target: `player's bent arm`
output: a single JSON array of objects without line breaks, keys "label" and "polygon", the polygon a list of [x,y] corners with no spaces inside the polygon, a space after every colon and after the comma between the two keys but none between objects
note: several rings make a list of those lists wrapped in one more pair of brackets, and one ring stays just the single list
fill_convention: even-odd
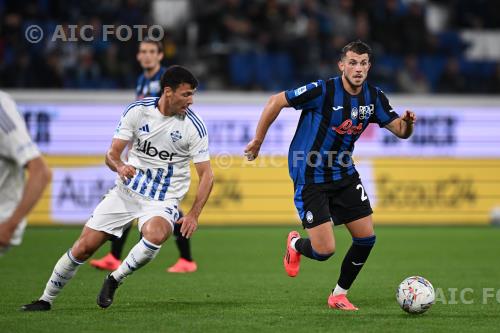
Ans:
[{"label": "player's bent arm", "polygon": [[209,161],[205,161],[194,164],[199,178],[199,182],[196,196],[189,214],[193,214],[197,219],[199,216],[211,193],[214,181],[214,177],[212,169]]},{"label": "player's bent arm", "polygon": [[190,211],[182,218],[177,222],[182,224],[180,230],[181,234],[186,238],[190,238],[192,234],[197,230],[198,218],[204,206],[207,201],[213,186],[214,178],[212,170],[210,165],[210,161],[195,163],[195,167],[199,177],[199,183],[195,200]]},{"label": "player's bent arm", "polygon": [[129,143],[129,141],[127,140],[118,139],[114,138],[109,149],[106,154],[105,161],[106,165],[113,171],[117,173],[119,168],[125,166],[125,163],[122,161],[121,156],[122,153]]},{"label": "player's bent arm", "polygon": [[409,111],[405,111],[405,113],[400,117],[395,119],[384,127],[400,138],[405,139],[409,138],[412,134],[414,129],[414,125],[416,121],[416,116],[413,112]]},{"label": "player's bent arm", "polygon": [[258,123],[254,139],[248,144],[245,150],[245,154],[249,160],[253,160],[257,157],[268,130],[271,125],[275,120],[278,116],[282,109],[289,106],[289,104],[287,100],[284,91],[279,93],[271,96],[265,106]]},{"label": "player's bent arm", "polygon": [[278,116],[282,109],[289,106],[288,102],[285,96],[285,92],[281,92],[271,96],[265,106],[258,123],[254,140],[258,140],[261,144],[264,140],[268,130],[271,125],[275,120]]},{"label": "player's bent arm", "polygon": [[28,172],[28,178],[25,183],[22,196],[20,201],[12,214],[5,223],[9,229],[13,232],[17,226],[22,220],[31,210],[39,200],[41,198],[43,191],[52,178],[52,173],[42,156],[36,158],[31,160],[25,165]]}]

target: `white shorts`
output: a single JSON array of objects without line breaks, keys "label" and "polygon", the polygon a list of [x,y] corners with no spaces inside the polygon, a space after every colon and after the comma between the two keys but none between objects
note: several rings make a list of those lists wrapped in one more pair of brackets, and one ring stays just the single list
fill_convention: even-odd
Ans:
[{"label": "white shorts", "polygon": [[141,230],[145,222],[154,217],[162,217],[170,224],[173,233],[174,224],[179,217],[177,200],[167,200],[163,201],[149,200],[142,196],[124,187],[118,186],[114,186],[105,196],[102,201],[98,204],[89,220],[87,221],[86,226],[92,229],[104,232],[118,237],[122,236],[123,231],[134,219],[138,218],[138,229]]}]

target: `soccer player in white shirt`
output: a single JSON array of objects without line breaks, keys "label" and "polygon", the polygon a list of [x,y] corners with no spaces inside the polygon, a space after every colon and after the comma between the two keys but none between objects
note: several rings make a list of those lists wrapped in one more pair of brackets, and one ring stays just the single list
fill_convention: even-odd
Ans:
[{"label": "soccer player in white shirt", "polygon": [[[106,155],[106,164],[118,174],[115,187],[108,192],[86,224],[78,240],[58,261],[40,299],[21,308],[26,311],[39,311],[50,310],[53,301],[68,281],[75,275],[77,268],[87,260],[102,244],[112,236],[120,237],[124,228],[135,218],[139,220],[138,227],[143,237],[131,250],[118,268],[106,277],[97,299],[97,304],[104,309],[112,304],[115,292],[122,280],[150,261],[156,256],[164,242],[172,235],[175,223],[181,223],[181,234],[188,238],[197,230],[198,219],[211,191],[213,184],[213,174],[210,164],[208,148],[208,136],[204,123],[189,107],[193,102],[193,95],[198,84],[194,76],[186,69],[180,66],[170,66],[161,79],[162,96],[158,98],[148,98],[133,103],[126,109],[116,130],[111,146]],[[190,160],[193,160],[199,179],[197,194],[191,209],[184,217],[178,220],[178,205],[190,187]],[[121,158],[122,153],[129,142],[133,143],[126,164]]]},{"label": "soccer player in white shirt", "polygon": [[[36,146],[32,141],[27,131],[25,123],[18,111],[15,103],[9,95],[0,91],[0,256],[4,254],[11,246],[20,245],[26,225],[26,216],[40,199],[44,189],[51,179],[51,172]],[[28,180],[24,180],[24,168],[28,171]]]},{"label": "soccer player in white shirt", "polygon": [[[148,97],[160,97],[161,93],[161,86],[160,82],[162,74],[165,72],[166,68],[161,65],[161,61],[163,58],[163,46],[161,42],[148,39],[144,39],[139,44],[139,49],[137,55],[137,59],[143,71],[137,80],[136,95],[136,101]],[[175,243],[179,251],[180,256],[176,262],[171,266],[167,268],[167,272],[174,273],[189,273],[197,271],[197,264],[194,260],[191,253],[191,240],[184,237],[180,234],[180,225],[176,225],[174,229]],[[122,253],[129,233],[133,226],[131,225],[123,230],[122,237],[111,239],[111,251],[103,257],[99,259],[93,259],[89,261],[90,265],[99,269],[113,271],[117,269],[121,263]],[[182,217],[183,212],[179,210],[179,216]]]}]

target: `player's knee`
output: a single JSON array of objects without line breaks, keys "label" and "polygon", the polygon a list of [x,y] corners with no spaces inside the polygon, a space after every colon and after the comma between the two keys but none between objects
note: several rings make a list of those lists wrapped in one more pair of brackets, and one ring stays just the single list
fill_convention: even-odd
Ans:
[{"label": "player's knee", "polygon": [[149,232],[143,233],[143,237],[153,244],[160,245],[164,243],[166,241],[167,237],[167,232],[166,232],[162,230],[158,230],[157,232]]},{"label": "player's knee", "polygon": [[325,261],[329,259],[330,257],[334,255],[336,249],[335,248],[335,243],[333,242],[331,243],[327,243],[320,246],[316,248],[312,248],[312,254],[314,258],[315,259],[319,261]]},{"label": "player's knee", "polygon": [[367,237],[363,237],[357,238],[359,237],[353,237],[353,244],[356,245],[361,246],[372,247],[374,246],[376,241],[376,236],[374,235],[372,235]]},{"label": "player's knee", "polygon": [[332,251],[316,252],[313,248],[312,251],[312,255],[314,258],[315,259],[319,261],[325,261],[329,259],[330,257],[334,255],[335,248]]},{"label": "player's knee", "polygon": [[334,254],[336,250],[335,243],[336,242],[322,242],[324,243],[316,244],[312,247],[314,251],[321,254],[330,254],[330,256]]},{"label": "player's knee", "polygon": [[159,245],[165,242],[169,235],[170,231],[170,227],[168,223],[160,223],[156,222],[154,223],[147,223],[141,230],[144,238],[151,242],[151,243]]}]

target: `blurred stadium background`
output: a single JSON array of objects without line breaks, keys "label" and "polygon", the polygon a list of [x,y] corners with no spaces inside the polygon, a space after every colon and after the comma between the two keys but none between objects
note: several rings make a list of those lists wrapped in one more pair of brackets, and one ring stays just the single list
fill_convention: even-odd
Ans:
[{"label": "blurred stadium background", "polygon": [[[135,59],[139,37],[136,29],[126,41],[114,36],[102,38],[103,26],[160,25],[163,31],[164,65],[180,64],[192,69],[202,83],[192,108],[206,120],[217,183],[200,221],[201,226],[278,225],[299,227],[285,158],[300,113],[285,109],[270,131],[260,159],[251,163],[243,160],[243,148],[253,135],[262,107],[270,94],[313,80],[336,76],[339,51],[346,42],[359,38],[373,46],[374,54],[369,81],[383,89],[398,113],[411,108],[419,117],[414,135],[407,141],[395,140],[389,132],[371,126],[359,140],[353,155],[373,205],[375,225],[417,225],[403,230],[387,228],[379,233],[399,249],[398,266],[381,257],[375,269],[389,280],[388,286],[394,289],[412,265],[433,281],[469,288],[472,282],[464,277],[459,284],[456,276],[464,273],[461,259],[478,266],[472,269],[474,288],[498,285],[498,279],[483,280],[491,269],[485,262],[495,260],[496,229],[477,228],[463,229],[459,225],[484,227],[500,219],[500,14],[500,1],[489,0],[331,0],[213,0],[90,0],[86,1],[64,0],[0,0],[0,88],[12,94],[25,118],[30,133],[47,158],[54,174],[52,183],[29,218],[29,226],[82,225],[114,180],[114,174],[103,165],[104,155],[124,107],[134,100],[135,79],[142,72]],[[262,258],[280,257],[282,245],[260,228],[230,230],[215,228],[200,232],[194,242],[194,256],[229,275],[203,275],[191,280],[174,277],[175,284],[206,283],[224,293],[210,278],[224,278],[234,273],[221,263],[229,259],[210,245],[230,241],[236,254],[245,247],[249,233],[270,245],[257,249]],[[77,235],[76,229],[58,235],[43,228],[28,228],[25,250],[20,252],[39,274],[17,265],[30,281],[29,291],[15,285],[13,290],[30,295],[41,286],[54,260]],[[447,326],[455,322],[458,331],[482,313],[485,307],[443,315]],[[369,272],[359,283],[369,295],[380,296],[371,284],[387,282]],[[269,323],[277,317],[274,304],[256,302],[249,315],[269,310]],[[37,43],[29,42],[25,31],[33,25],[41,26],[44,37]],[[233,287],[251,298],[261,286],[241,287],[250,280],[242,277]],[[51,256],[39,264],[35,254],[41,244]],[[5,310],[9,330],[23,320]],[[464,247],[475,243],[486,257],[477,258]],[[244,266],[240,269],[252,268],[264,282],[270,277],[257,266]],[[170,285],[180,298],[199,296],[192,291],[181,291]],[[100,282],[102,276],[85,267],[86,277]],[[52,38],[61,27],[71,39]],[[65,313],[77,329],[86,323]],[[383,318],[369,301],[365,306],[375,309],[370,320]],[[181,310],[179,327],[185,326],[189,316]],[[256,318],[238,322],[245,331]],[[80,32],[86,24],[93,28],[86,35],[81,39]],[[11,306],[18,305],[18,294],[10,293]],[[274,285],[278,289],[284,284],[281,272]],[[380,253],[398,255],[395,250],[380,248]],[[351,317],[344,317],[343,328],[349,330]],[[428,320],[428,329],[439,327],[439,322]],[[301,311],[309,311],[316,303],[305,303]],[[349,243],[347,235],[340,232],[343,246]],[[193,198],[192,190],[184,203],[186,209]],[[286,231],[266,228],[279,237]],[[390,326],[381,323],[377,330],[387,332]],[[420,228],[424,226],[450,225],[450,228]],[[15,252],[2,259],[14,263]],[[5,275],[17,280],[16,272],[10,271]],[[204,309],[210,326],[211,310]],[[417,249],[424,252],[408,261]],[[223,306],[213,299],[214,310]],[[438,268],[448,261],[446,272]],[[181,309],[189,308],[190,303],[180,304]],[[306,288],[307,295],[319,293]],[[372,326],[355,326],[370,331]],[[232,311],[234,299],[225,311]],[[206,251],[217,251],[214,258]],[[164,264],[157,260],[156,270]],[[394,306],[392,298],[386,308]],[[78,292],[68,289],[70,296]],[[85,315],[94,316],[90,310]]]},{"label": "blurred stadium background", "polygon": [[[500,124],[500,23],[496,18],[500,5],[497,1],[451,1],[357,0],[253,1],[235,0],[201,1],[175,0],[139,1],[6,1],[0,1],[2,21],[0,33],[0,86],[13,94],[36,142],[48,158],[55,175],[52,185],[30,218],[32,224],[76,224],[84,222],[114,178],[101,161],[121,112],[134,98],[135,80],[141,71],[135,58],[140,36],[162,32],[165,57],[163,65],[181,64],[191,68],[200,79],[201,88],[193,107],[207,122],[218,183],[203,219],[202,224],[290,224],[296,221],[285,159],[299,114],[291,110],[284,112],[272,129],[263,150],[268,157],[257,163],[245,163],[241,158],[244,147],[253,134],[260,111],[270,93],[295,87],[308,81],[337,75],[338,50],[348,41],[359,38],[371,44],[375,52],[369,81],[385,89],[398,113],[410,107],[419,115],[419,123],[410,141],[394,140],[388,132],[371,127],[358,142],[355,157],[375,209],[377,223],[456,224],[488,224],[495,207],[500,206],[500,132],[496,129]],[[36,42],[30,41],[27,31],[32,24],[42,27],[43,38]],[[158,27],[154,30],[118,30],[120,25]],[[113,25],[118,33],[105,35],[103,25]]]}]

